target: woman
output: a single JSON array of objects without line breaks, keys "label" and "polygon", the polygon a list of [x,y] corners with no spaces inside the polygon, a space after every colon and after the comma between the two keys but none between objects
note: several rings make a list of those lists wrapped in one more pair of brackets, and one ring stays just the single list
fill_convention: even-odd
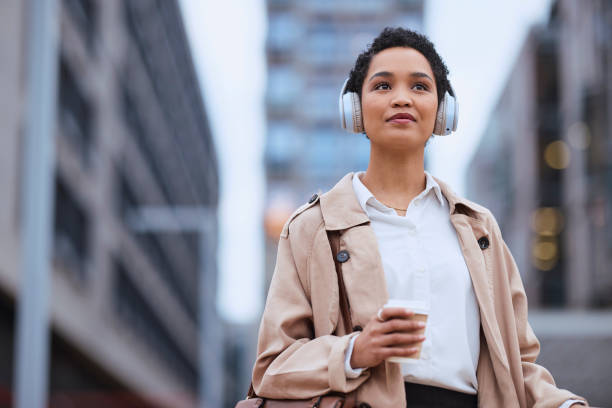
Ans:
[{"label": "woman", "polygon": [[[346,393],[355,392],[361,407],[563,407],[588,405],[584,399],[557,387],[548,371],[535,363],[540,346],[527,321],[527,302],[520,275],[490,211],[455,194],[446,184],[424,171],[424,148],[432,133],[449,134],[456,125],[456,110],[446,67],[427,38],[410,30],[386,28],[358,58],[341,94],[342,125],[358,132],[364,131],[371,143],[370,159],[367,171],[347,174],[328,192],[299,208],[286,223],[279,241],[277,262],[260,327],[257,358],[252,375],[255,392],[261,397],[304,399],[334,391]],[[355,328],[344,328],[340,318],[338,287],[327,231],[341,231],[342,272]],[[431,308],[424,336],[415,333],[422,328],[409,319],[413,312],[398,308],[381,308],[389,298],[425,300]],[[415,353],[420,342],[423,350],[417,364],[386,362],[389,357],[408,357]]]}]

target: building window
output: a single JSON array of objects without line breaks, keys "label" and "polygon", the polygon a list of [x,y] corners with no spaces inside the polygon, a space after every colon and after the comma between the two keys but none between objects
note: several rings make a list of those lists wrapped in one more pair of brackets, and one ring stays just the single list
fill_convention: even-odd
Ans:
[{"label": "building window", "polygon": [[191,390],[196,390],[198,382],[198,373],[193,363],[196,359],[185,355],[170,334],[169,330],[157,316],[135,283],[130,277],[122,262],[116,262],[115,266],[116,276],[114,288],[115,306],[120,319],[147,343],[147,344]]},{"label": "building window", "polygon": [[89,165],[92,154],[92,114],[90,105],[79,86],[66,60],[62,59],[60,65],[59,104],[59,121],[62,134],[68,139],[78,153],[84,165]]},{"label": "building window", "polygon": [[83,35],[84,35],[85,42],[89,50],[92,50],[94,46],[94,40],[97,27],[97,18],[98,10],[94,0],[64,0],[63,5],[70,13],[74,21]]},{"label": "building window", "polygon": [[338,0],[334,1],[324,0],[311,0],[304,3],[304,7],[307,7],[310,11],[320,13],[332,14],[342,13],[346,14],[350,13],[365,14],[375,14],[380,13],[381,10],[385,10],[389,8],[391,4],[391,0],[380,0],[376,1],[366,0]]},{"label": "building window", "polygon": [[54,229],[54,254],[57,262],[67,269],[74,273],[80,279],[84,279],[87,275],[87,267],[89,259],[89,232],[90,224],[89,219],[85,211],[62,180],[56,178]]},{"label": "building window", "polygon": [[118,174],[118,180],[117,184],[119,189],[116,202],[117,204],[118,213],[124,221],[129,215],[131,211],[137,209],[139,204],[136,195],[129,184],[129,182],[121,170]]},{"label": "building window", "polygon": [[311,121],[320,122],[324,121],[331,122],[335,125],[338,123],[338,97],[341,84],[335,83],[327,83],[308,87],[308,91],[304,96],[304,102],[300,111],[305,115],[307,120]]},{"label": "building window", "polygon": [[[542,38],[537,48],[536,65],[537,100],[538,134],[538,165],[539,185],[537,203],[540,208],[562,208],[563,186],[561,170],[551,167],[546,161],[546,149],[551,143],[559,140],[561,132],[560,125],[558,66],[558,45],[553,35]],[[543,306],[563,307],[566,303],[566,254],[559,249],[552,258],[545,257],[546,262],[535,262],[535,266],[539,271],[541,281],[540,288],[541,302]],[[535,254],[547,254],[552,253],[552,248],[564,248],[563,241],[568,238],[563,230],[551,237],[536,235],[535,239],[536,245]],[[538,248],[550,249],[546,251],[539,251]]]},{"label": "building window", "polygon": [[[168,252],[161,243],[159,237],[160,233],[140,233],[136,236],[139,244],[158,271],[162,279],[175,297],[179,304],[193,323],[197,322],[197,297],[189,295],[190,291],[182,283],[179,272],[172,261],[168,256]],[[198,293],[196,291],[191,293]]]},{"label": "building window", "polygon": [[306,55],[308,55],[308,59],[318,65],[329,65],[339,63],[340,57],[346,52],[339,47],[342,39],[338,38],[341,34],[337,32],[332,24],[320,24],[307,36],[306,47]]},{"label": "building window", "polygon": [[271,50],[278,51],[289,51],[291,47],[295,45],[301,36],[301,24],[297,21],[294,13],[283,12],[273,14],[270,18],[268,37],[268,45]]},{"label": "building window", "polygon": [[[342,134],[338,131],[330,130],[325,127],[320,129],[314,129],[308,139],[308,145],[305,154],[306,161],[304,164],[309,168],[306,170],[316,178],[326,177],[332,174],[336,174],[339,168],[346,164],[346,163],[338,152],[341,152],[340,143],[342,139]],[[349,160],[352,158],[346,157],[344,160]]]},{"label": "building window", "polygon": [[332,21],[327,21],[323,20],[309,27],[308,34],[304,41],[305,52],[298,55],[301,63],[317,66],[318,68],[325,69],[331,66],[341,65],[349,69],[358,54],[363,51],[372,38],[380,32],[379,26],[369,23],[340,25]]},{"label": "building window", "polygon": [[160,168],[159,163],[154,153],[152,145],[147,136],[147,132],[139,114],[136,103],[124,86],[123,91],[122,105],[123,109],[123,117],[132,138],[141,154],[145,160],[167,203],[172,203],[172,195],[163,175],[163,170]]},{"label": "building window", "polygon": [[289,169],[291,164],[300,148],[301,142],[301,138],[299,132],[294,125],[289,122],[272,122],[269,126],[269,131],[267,140],[266,153],[268,168],[273,171],[285,171]]},{"label": "building window", "polygon": [[[190,296],[190,292],[181,281],[179,277],[179,271],[169,257],[166,250],[160,241],[159,234],[149,233],[136,233],[134,236],[139,245],[173,295],[179,303],[187,315],[193,322],[197,322],[197,315],[196,296]],[[123,171],[118,171],[118,196],[115,201],[117,205],[120,215],[125,222],[128,215],[131,211],[136,211],[141,204],[136,193],[132,188],[129,181]],[[193,248],[188,245],[190,252]],[[189,240],[185,238],[187,244]]]},{"label": "building window", "polygon": [[269,71],[267,98],[268,102],[271,107],[280,109],[290,107],[297,102],[296,99],[301,89],[301,81],[295,70],[289,66],[272,66]]}]

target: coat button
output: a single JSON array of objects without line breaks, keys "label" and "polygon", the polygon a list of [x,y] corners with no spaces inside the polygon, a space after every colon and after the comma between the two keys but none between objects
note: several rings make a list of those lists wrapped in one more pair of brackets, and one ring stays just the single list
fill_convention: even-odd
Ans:
[{"label": "coat button", "polygon": [[341,263],[343,263],[347,261],[350,257],[349,253],[345,250],[340,250],[342,251],[339,251],[336,257],[337,261]]},{"label": "coat button", "polygon": [[359,404],[359,408],[371,408],[370,404],[363,402]]},{"label": "coat button", "polygon": [[478,241],[479,247],[483,250],[488,248],[489,246],[489,241],[487,237],[481,237]]},{"label": "coat button", "polygon": [[356,325],[358,326],[354,326],[353,329],[353,331],[363,331],[363,330],[362,326]]},{"label": "coat button", "polygon": [[314,202],[318,197],[319,196],[315,193],[309,200],[308,203],[310,204]]}]

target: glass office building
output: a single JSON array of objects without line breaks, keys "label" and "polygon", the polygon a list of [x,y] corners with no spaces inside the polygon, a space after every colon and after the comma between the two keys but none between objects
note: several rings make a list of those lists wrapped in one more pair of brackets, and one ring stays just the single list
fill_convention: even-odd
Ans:
[{"label": "glass office building", "polygon": [[290,213],[314,193],[327,191],[348,171],[366,170],[369,157],[369,142],[365,136],[346,132],[339,127],[338,98],[341,87],[357,56],[385,26],[397,26],[422,31],[424,2],[420,0],[347,1],[316,1],[268,0],[269,28],[267,42],[268,77],[266,98],[267,114],[267,136],[265,162],[267,174],[267,191],[266,230],[268,241],[267,271],[270,276],[274,261],[276,244],[280,228]]}]

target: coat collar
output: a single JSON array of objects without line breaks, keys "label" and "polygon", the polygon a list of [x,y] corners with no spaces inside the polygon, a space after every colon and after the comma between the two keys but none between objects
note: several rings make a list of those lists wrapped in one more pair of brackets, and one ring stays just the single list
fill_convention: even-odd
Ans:
[{"label": "coat collar", "polygon": [[[355,194],[352,183],[353,171],[343,177],[332,189],[320,196],[320,203],[326,230],[341,230],[365,223],[369,222],[369,218],[362,208]],[[450,215],[457,214],[463,214],[478,220],[482,220],[482,216],[485,212],[484,208],[454,193],[446,183],[435,177],[433,177],[440,187],[443,195],[449,203],[449,207]]]}]

